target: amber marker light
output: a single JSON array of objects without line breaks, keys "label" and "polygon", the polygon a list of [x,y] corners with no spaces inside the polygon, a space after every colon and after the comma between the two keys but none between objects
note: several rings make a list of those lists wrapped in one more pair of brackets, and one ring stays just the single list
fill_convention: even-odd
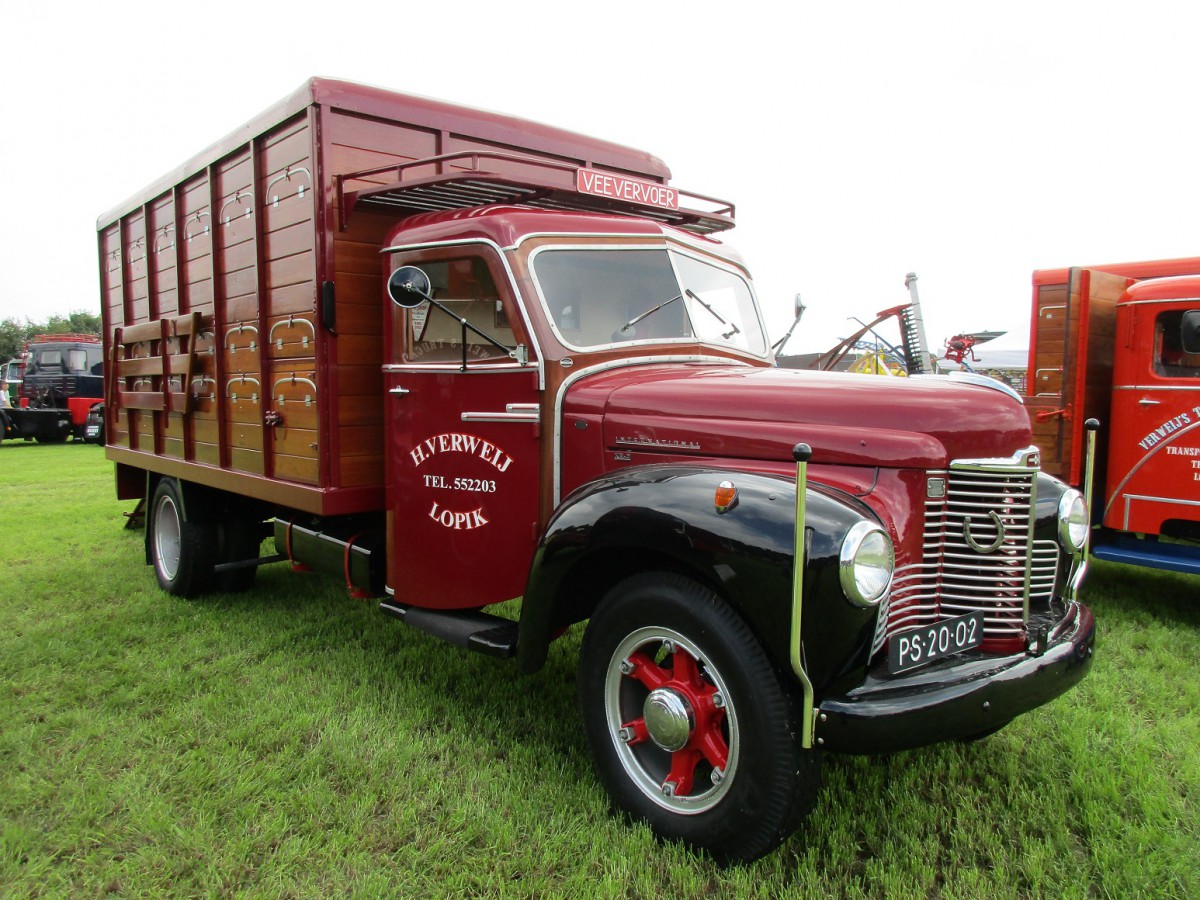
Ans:
[{"label": "amber marker light", "polygon": [[732,482],[727,480],[721,482],[715,491],[714,502],[717,513],[725,513],[736,504],[738,494],[737,489]]}]

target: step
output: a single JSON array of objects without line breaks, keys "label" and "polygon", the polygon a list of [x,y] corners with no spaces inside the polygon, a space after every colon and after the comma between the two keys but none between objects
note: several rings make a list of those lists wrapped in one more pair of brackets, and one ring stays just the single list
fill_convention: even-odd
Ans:
[{"label": "step", "polygon": [[478,611],[450,610],[436,610],[407,605],[391,600],[384,600],[378,605],[381,611],[402,621],[406,624],[460,647],[497,657],[512,657],[516,654],[518,635],[518,622]]}]

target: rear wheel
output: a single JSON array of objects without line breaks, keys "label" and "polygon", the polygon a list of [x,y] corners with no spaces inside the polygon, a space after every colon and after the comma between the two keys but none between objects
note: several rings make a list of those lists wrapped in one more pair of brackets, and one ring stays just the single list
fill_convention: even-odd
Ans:
[{"label": "rear wheel", "polygon": [[200,510],[192,509],[186,516],[179,483],[174,478],[164,478],[159,481],[153,496],[149,533],[151,557],[158,582],[164,591],[177,596],[193,597],[204,592],[212,585],[217,544],[216,526],[201,515]]},{"label": "rear wheel", "polygon": [[631,578],[614,587],[591,618],[581,650],[578,696],[592,760],[616,807],[634,818],[645,820],[659,836],[705,850],[721,860],[753,860],[776,848],[811,809],[819,786],[819,754],[800,747],[797,705],[744,621],[709,590],[683,577],[650,573]]}]

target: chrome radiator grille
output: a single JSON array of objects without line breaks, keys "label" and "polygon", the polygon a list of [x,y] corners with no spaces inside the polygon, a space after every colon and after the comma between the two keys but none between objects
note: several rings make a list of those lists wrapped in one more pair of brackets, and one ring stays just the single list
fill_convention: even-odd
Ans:
[{"label": "chrome radiator grille", "polygon": [[1028,610],[1025,598],[1028,590],[1030,602],[1047,601],[1052,597],[1060,552],[1055,541],[1033,541],[1031,533],[1037,469],[1019,464],[1020,455],[1009,464],[1005,461],[957,461],[946,471],[929,471],[921,561],[897,567],[890,596],[881,610],[872,653],[880,651],[892,633],[981,610],[985,617],[985,640],[1023,642]]}]

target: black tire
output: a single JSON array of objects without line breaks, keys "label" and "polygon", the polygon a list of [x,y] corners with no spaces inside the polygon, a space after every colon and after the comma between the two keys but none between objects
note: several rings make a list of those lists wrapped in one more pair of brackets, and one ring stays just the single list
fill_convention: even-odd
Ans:
[{"label": "black tire", "polygon": [[[220,542],[219,563],[237,562],[259,558],[261,544],[264,538],[261,522],[253,516],[242,513],[232,513],[223,520],[220,529]],[[214,585],[217,591],[228,593],[241,593],[253,587],[257,572],[257,566],[216,573]]]},{"label": "black tire", "polygon": [[158,582],[164,591],[179,597],[194,597],[207,591],[213,583],[215,558],[217,550],[217,528],[197,509],[188,509],[186,516],[179,483],[174,478],[162,478],[154,491],[147,535],[151,559]]},{"label": "black tire", "polygon": [[650,573],[629,578],[611,590],[594,613],[582,642],[577,697],[593,763],[615,806],[630,817],[646,821],[660,838],[680,841],[711,854],[721,862],[754,860],[776,848],[810,812],[819,789],[820,754],[800,746],[800,707],[744,621],[709,589],[676,574]]}]

